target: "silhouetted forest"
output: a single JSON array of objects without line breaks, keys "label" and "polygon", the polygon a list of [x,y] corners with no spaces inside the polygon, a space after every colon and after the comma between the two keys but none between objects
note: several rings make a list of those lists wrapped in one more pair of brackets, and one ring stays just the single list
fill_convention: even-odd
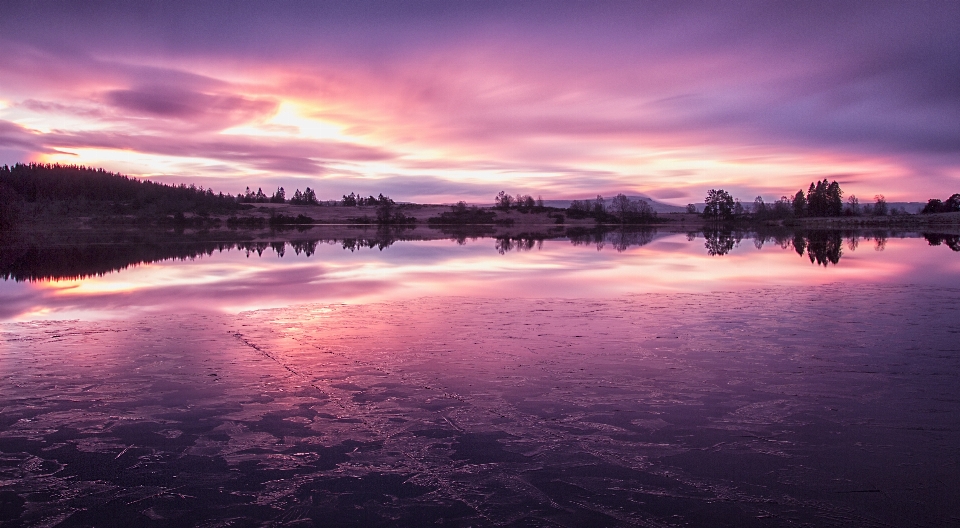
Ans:
[{"label": "silhouetted forest", "polygon": [[[908,214],[902,208],[890,207],[882,194],[875,195],[873,203],[862,204],[856,196],[850,195],[844,200],[844,194],[838,182],[825,180],[811,182],[806,192],[802,189],[791,197],[785,196],[771,203],[766,203],[761,196],[757,196],[752,203],[744,204],[723,189],[710,189],[704,200],[703,218],[713,224],[724,223],[783,223],[792,224],[796,219],[805,218],[854,217],[868,216],[881,217],[889,215],[900,216]],[[922,212],[926,213],[960,211],[960,194],[955,194],[945,201],[931,199]],[[695,205],[688,204],[688,213],[694,213],[698,210]]]},{"label": "silhouetted forest", "polygon": [[[706,220],[715,223],[743,220],[764,221],[809,217],[828,217],[844,215],[843,192],[838,182],[825,180],[815,182],[811,182],[806,193],[801,189],[791,198],[784,196],[769,205],[759,195],[752,203],[745,206],[728,192],[722,189],[710,189],[704,200],[705,206],[702,215]],[[860,214],[860,209],[848,209],[849,214]],[[859,203],[853,196],[853,203]]]},{"label": "silhouetted forest", "polygon": [[[199,230],[220,229],[224,223],[228,229],[295,229],[321,222],[303,214],[291,215],[277,214],[277,209],[262,207],[248,216],[236,213],[259,203],[306,205],[371,206],[376,211],[358,210],[358,216],[346,218],[347,223],[404,229],[417,223],[415,218],[404,213],[416,205],[399,204],[385,195],[363,197],[356,193],[344,194],[341,200],[321,202],[313,189],[297,190],[290,199],[282,186],[271,194],[247,188],[235,197],[190,185],[168,185],[83,166],[18,163],[0,168],[0,236],[9,236],[19,222],[31,222],[43,229],[55,228],[62,218],[73,218],[72,226],[159,226],[183,233],[186,229]],[[904,215],[904,210],[889,206],[882,195],[875,195],[873,203],[861,204],[856,196],[845,196],[838,182],[824,179],[768,204],[760,196],[746,205],[723,189],[710,189],[705,198],[702,216],[717,235],[710,238],[716,242],[708,251],[718,255],[728,251],[723,231],[746,226],[756,229],[764,225],[810,225],[798,220],[804,218]],[[590,219],[607,228],[650,225],[661,221],[648,201],[631,199],[621,193],[608,200],[598,195],[594,200],[573,200],[567,209],[546,207],[542,199],[528,194],[511,195],[502,190],[495,198],[494,209],[471,206],[461,201],[449,210],[427,220],[428,225],[460,240],[492,233],[487,225],[510,227],[520,218],[515,213],[547,213],[536,222],[564,226],[570,220]],[[955,194],[944,200],[930,199],[923,213],[960,212],[960,194]],[[545,226],[540,230],[552,235],[554,228]],[[687,212],[696,213],[697,207],[691,204]],[[737,224],[724,227],[718,224]]]},{"label": "silhouetted forest", "polygon": [[381,192],[376,198],[371,195],[366,198],[356,193],[351,193],[348,195],[343,195],[339,205],[351,207],[354,206],[376,206],[386,204],[394,205],[394,201],[388,197],[384,196]]},{"label": "silhouetted forest", "polygon": [[24,164],[18,163],[11,167],[5,165],[0,168],[0,187],[6,188],[0,195],[7,205],[17,201],[30,203],[43,202],[80,202],[109,203],[111,212],[118,214],[138,211],[151,206],[161,213],[184,212],[188,211],[229,212],[242,208],[233,197],[191,185],[168,185],[147,180],[140,180],[115,173],[76,165]]},{"label": "silhouetted forest", "polygon": [[811,182],[804,200],[803,190],[798,191],[794,201],[795,213],[799,216],[822,217],[841,216],[843,212],[843,192],[837,181],[829,182],[825,179],[817,182]]},{"label": "silhouetted forest", "polygon": [[960,193],[956,193],[945,200],[935,199],[930,199],[921,212],[921,214],[944,213],[960,211]]},{"label": "silhouetted forest", "polygon": [[271,196],[263,192],[262,188],[258,188],[256,192],[252,191],[250,187],[246,187],[245,191],[240,193],[236,197],[237,203],[276,203],[280,204],[287,203],[294,205],[321,205],[314,190],[307,186],[303,192],[297,189],[289,200],[286,197],[286,192],[283,187],[279,187]]},{"label": "silhouetted forest", "polygon": [[514,196],[509,195],[502,190],[495,198],[495,208],[503,210],[515,209],[523,213],[526,213],[545,210],[542,198],[535,199],[529,195],[518,194]]}]

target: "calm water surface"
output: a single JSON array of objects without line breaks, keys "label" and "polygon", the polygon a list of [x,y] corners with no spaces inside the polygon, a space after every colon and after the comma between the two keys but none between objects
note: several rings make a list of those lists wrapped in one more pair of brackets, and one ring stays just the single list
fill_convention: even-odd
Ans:
[{"label": "calm water surface", "polygon": [[[772,286],[800,288],[839,282],[852,289],[868,284],[917,284],[960,287],[960,253],[913,234],[835,233],[834,251],[797,253],[797,245],[812,246],[808,237],[795,246],[792,234],[780,240],[751,238],[727,239],[728,254],[709,254],[724,244],[698,235],[654,231],[636,234],[607,233],[598,241],[591,237],[573,242],[567,239],[524,240],[469,239],[460,244],[450,240],[400,241],[386,247],[356,247],[358,241],[252,243],[239,249],[236,245],[161,248],[151,254],[151,262],[137,263],[138,254],[104,267],[102,254],[116,250],[110,243],[91,246],[99,251],[74,254],[51,247],[40,258],[61,257],[63,270],[40,268],[42,280],[20,281],[32,271],[11,266],[18,275],[0,283],[0,318],[7,320],[127,318],[138,312],[236,312],[314,302],[351,303],[381,302],[429,296],[467,296],[490,299],[535,298],[613,298],[632,293],[732,291]],[[91,262],[87,265],[67,266],[77,260]],[[377,245],[376,237],[366,242]]]},{"label": "calm water surface", "polygon": [[0,288],[0,437],[0,522],[12,526],[960,526],[960,253],[919,236],[849,236],[722,239],[650,232],[588,239],[403,241],[378,249],[347,243],[293,243],[167,252],[187,260],[113,258],[130,248],[72,252],[59,279],[13,280],[54,275],[44,259],[21,253]]}]

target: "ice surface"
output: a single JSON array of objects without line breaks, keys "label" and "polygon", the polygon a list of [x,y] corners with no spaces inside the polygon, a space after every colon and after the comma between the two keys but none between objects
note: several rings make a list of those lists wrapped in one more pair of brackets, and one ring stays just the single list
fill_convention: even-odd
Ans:
[{"label": "ice surface", "polygon": [[6,323],[0,326],[0,517],[11,526],[329,526],[942,526],[960,523],[960,290],[927,286],[861,286],[854,295],[838,283],[805,287],[774,287],[727,293],[656,293],[604,299],[563,299],[436,297],[354,305],[312,304],[231,314],[154,315],[131,321]]}]

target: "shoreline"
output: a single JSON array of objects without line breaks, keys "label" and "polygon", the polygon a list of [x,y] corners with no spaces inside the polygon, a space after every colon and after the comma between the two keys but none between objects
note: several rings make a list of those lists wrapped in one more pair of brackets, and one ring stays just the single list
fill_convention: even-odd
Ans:
[{"label": "shoreline", "polygon": [[[711,229],[738,231],[763,231],[773,229],[887,229],[960,233],[960,213],[909,214],[877,217],[873,216],[796,218],[774,221],[756,221],[746,218],[718,224],[707,221],[700,214],[682,213],[661,213],[651,222],[622,224],[598,221],[593,217],[571,218],[564,209],[548,208],[544,210],[526,212],[485,208],[479,210],[494,213],[494,223],[436,223],[427,221],[451,210],[450,206],[426,204],[401,204],[395,208],[411,220],[409,224],[377,224],[377,206],[319,206],[264,203],[246,210],[225,214],[185,214],[177,218],[167,215],[143,216],[99,214],[86,216],[82,215],[57,214],[51,206],[41,206],[21,220],[19,224],[7,233],[7,239],[22,234],[34,239],[38,235],[72,231],[124,231],[148,233],[229,233],[228,240],[255,239],[304,228],[338,236],[346,236],[359,230],[387,230],[421,235],[450,232],[465,233],[469,236],[511,236],[530,233],[539,236],[554,236],[570,230],[631,230],[655,228],[688,231]],[[302,215],[310,220],[295,224],[267,225],[277,214],[292,219]]]}]

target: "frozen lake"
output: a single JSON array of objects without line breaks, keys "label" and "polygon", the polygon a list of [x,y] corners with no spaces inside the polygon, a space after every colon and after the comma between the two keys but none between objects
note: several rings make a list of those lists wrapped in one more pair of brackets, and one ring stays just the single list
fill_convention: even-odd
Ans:
[{"label": "frozen lake", "polygon": [[58,269],[43,252],[8,258],[0,288],[0,409],[0,519],[14,526],[425,526],[940,526],[960,524],[960,257],[953,238],[887,233],[821,233],[762,237],[646,232],[556,239],[403,240],[380,246],[340,240],[166,248],[58,248],[65,261]]}]

